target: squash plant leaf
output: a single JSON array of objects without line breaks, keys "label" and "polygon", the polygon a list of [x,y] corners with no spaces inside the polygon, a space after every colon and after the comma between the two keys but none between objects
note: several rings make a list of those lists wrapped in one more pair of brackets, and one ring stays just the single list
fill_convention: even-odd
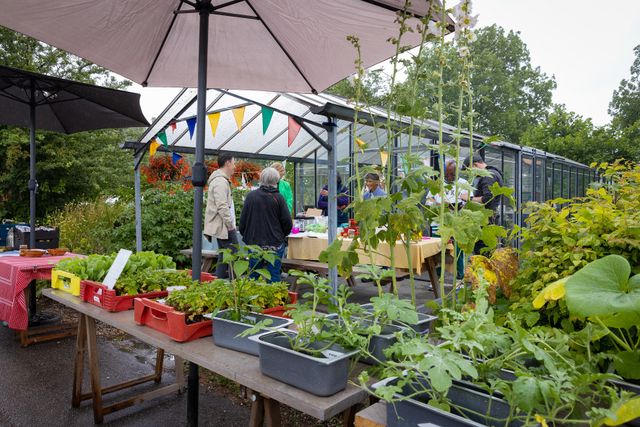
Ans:
[{"label": "squash plant leaf", "polygon": [[568,279],[566,285],[566,298],[567,306],[571,314],[583,317],[598,316],[606,326],[620,328],[629,328],[640,323],[640,274],[629,278],[632,269],[626,259],[618,255],[609,255],[589,264],[577,272]]},{"label": "squash plant leaf", "polygon": [[636,350],[634,351],[622,351],[617,353],[614,361],[614,365],[616,372],[626,379],[633,379],[635,380],[640,379],[640,350]]}]

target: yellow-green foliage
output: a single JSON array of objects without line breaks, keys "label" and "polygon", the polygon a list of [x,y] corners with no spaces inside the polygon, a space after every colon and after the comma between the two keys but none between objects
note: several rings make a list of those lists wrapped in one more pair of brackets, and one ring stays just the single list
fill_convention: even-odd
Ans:
[{"label": "yellow-green foliage", "polygon": [[[530,306],[535,297],[548,285],[574,273],[590,262],[610,254],[618,254],[627,259],[635,273],[640,272],[640,165],[610,164],[598,164],[604,181],[588,189],[586,197],[570,200],[559,199],[542,204],[529,204],[526,209],[529,214],[527,221],[529,226],[522,231],[523,243],[520,253],[521,269],[513,289],[517,302],[512,308]],[[549,302],[542,314],[547,323],[556,324],[569,316],[562,300]],[[558,210],[557,206],[562,204],[562,208]]]}]

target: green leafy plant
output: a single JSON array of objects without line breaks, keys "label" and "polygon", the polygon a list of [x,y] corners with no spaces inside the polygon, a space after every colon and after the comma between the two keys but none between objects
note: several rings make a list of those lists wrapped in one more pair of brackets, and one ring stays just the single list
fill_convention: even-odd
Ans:
[{"label": "green leafy plant", "polygon": [[638,329],[640,322],[640,273],[630,277],[631,267],[623,257],[616,255],[609,255],[589,264],[564,280],[554,283],[540,293],[555,292],[554,299],[558,300],[564,297],[568,309],[571,314],[591,323],[585,327],[590,341],[597,342],[609,338],[610,344],[600,349],[603,354],[611,354],[616,372],[628,379],[640,379],[640,335]]},{"label": "green leafy plant", "polygon": [[510,404],[511,409],[507,418],[498,420],[485,413],[486,422],[507,425],[512,421],[527,426],[539,425],[544,422],[550,425],[568,425],[577,424],[600,425],[605,422],[612,426],[626,412],[638,411],[639,400],[626,393],[618,391],[608,382],[614,375],[597,373],[597,358],[585,355],[581,350],[586,343],[586,336],[570,335],[558,329],[546,327],[525,328],[512,318],[506,326],[495,325],[493,308],[488,303],[486,290],[488,284],[481,275],[481,284],[475,292],[474,308],[461,312],[449,310],[444,325],[436,329],[438,346],[427,337],[399,337],[398,343],[388,350],[390,357],[383,364],[381,378],[396,377],[396,381],[371,390],[368,385],[370,378],[367,372],[360,375],[360,384],[378,396],[392,403],[400,399],[415,398],[436,407],[460,414],[461,405],[449,399],[448,392],[455,382],[470,382],[487,393],[500,396]]}]

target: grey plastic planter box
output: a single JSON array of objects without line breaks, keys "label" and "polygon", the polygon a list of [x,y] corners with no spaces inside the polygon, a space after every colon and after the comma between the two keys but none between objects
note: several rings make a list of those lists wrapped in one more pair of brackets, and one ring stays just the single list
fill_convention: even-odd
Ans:
[{"label": "grey plastic planter box", "polygon": [[[348,379],[350,359],[357,351],[347,351],[336,345],[330,347],[331,354],[327,357],[317,357],[291,349],[289,339],[283,332],[293,338],[295,332],[290,331],[282,332],[273,332],[251,337],[250,340],[259,342],[261,371],[263,374],[318,396],[330,396],[344,389]],[[322,343],[315,343],[310,346],[319,349],[323,347]]]},{"label": "grey plastic planter box", "polygon": [[[384,350],[397,342],[395,334],[406,330],[407,326],[387,325],[382,328],[381,334],[372,336],[369,342],[368,350],[375,358],[363,357],[358,361],[369,364],[377,364],[377,360],[383,362],[387,360],[386,356],[384,354]],[[332,319],[337,318],[337,314],[330,314],[326,317]],[[362,319],[362,323],[370,323],[370,321],[366,319]]]},{"label": "grey plastic planter box", "polygon": [[[624,381],[614,380],[609,380],[610,383],[616,386],[620,389],[633,393],[640,396],[640,385]],[[629,421],[626,425],[633,427],[640,427],[640,418],[636,418],[635,420]]]},{"label": "grey plastic planter box", "polygon": [[[271,328],[285,328],[292,323],[291,319],[282,318],[264,314],[252,313],[246,316],[247,320],[253,322],[253,324],[235,321],[224,318],[230,310],[222,310],[212,317],[213,323],[213,340],[215,345],[258,356],[259,354],[259,345],[256,341],[249,340],[249,337],[239,337],[238,335],[251,328],[256,323],[268,319],[272,320]],[[255,334],[256,335],[264,332],[264,330]]]},{"label": "grey plastic planter box", "polygon": [[[402,327],[408,327],[414,330],[419,334],[424,334],[429,332],[431,328],[432,324],[438,317],[433,315],[418,312],[418,323],[414,325],[410,325],[399,322],[394,322],[395,325]],[[373,303],[368,303],[366,304],[362,304],[362,307],[367,311],[373,311]]]},{"label": "grey plastic planter box", "polygon": [[[452,412],[447,412],[431,406],[426,403],[427,399],[413,398],[387,405],[387,427],[416,427],[423,422],[429,422],[448,427],[477,427],[489,425],[495,427],[518,427],[523,424],[518,421],[496,421],[508,419],[510,411],[509,403],[504,400],[476,390],[465,387],[465,382],[454,382],[447,396],[452,403],[460,408],[452,408]],[[482,414],[486,414],[490,405],[490,417],[498,420],[489,422]],[[403,394],[412,392],[407,386]],[[396,394],[396,398],[403,398],[402,394]]]}]

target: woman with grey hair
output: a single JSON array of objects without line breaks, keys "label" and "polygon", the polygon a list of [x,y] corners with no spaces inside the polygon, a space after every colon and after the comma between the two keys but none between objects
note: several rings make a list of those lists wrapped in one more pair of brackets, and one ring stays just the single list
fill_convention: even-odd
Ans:
[{"label": "woman with grey hair", "polygon": [[252,191],[246,196],[240,218],[239,229],[244,241],[247,245],[256,245],[266,250],[271,250],[277,254],[276,260],[273,265],[262,260],[258,266],[256,261],[251,261],[250,269],[266,268],[271,274],[270,282],[281,282],[281,261],[285,248],[286,239],[292,228],[292,219],[285,200],[279,192],[277,186],[281,176],[275,168],[265,168],[260,175],[260,187]]}]

